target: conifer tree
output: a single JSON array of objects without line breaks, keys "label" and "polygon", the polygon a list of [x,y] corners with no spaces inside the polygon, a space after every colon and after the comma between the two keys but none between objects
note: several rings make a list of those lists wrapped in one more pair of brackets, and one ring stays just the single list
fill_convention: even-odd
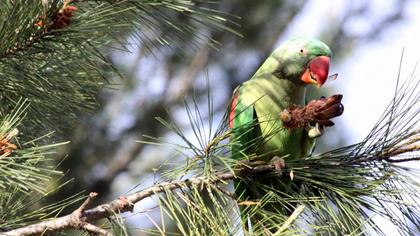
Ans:
[{"label": "conifer tree", "polygon": [[[147,188],[134,188],[126,195],[101,204],[95,201],[99,194],[92,192],[88,194],[74,192],[69,196],[50,203],[49,196],[70,186],[55,158],[58,148],[67,144],[68,133],[82,114],[92,112],[98,105],[98,92],[105,87],[111,87],[128,77],[112,63],[109,51],[129,51],[141,44],[143,49],[155,55],[164,54],[166,50],[204,52],[197,49],[203,45],[213,49],[221,45],[215,40],[236,35],[234,18],[217,10],[217,5],[211,2],[183,0],[135,0],[131,1],[107,0],[6,0],[0,2],[0,78],[3,83],[0,96],[0,235],[83,234],[112,235],[131,235],[122,213],[130,214],[136,204],[147,198],[154,199],[157,206],[147,210],[157,209],[161,216],[158,221],[151,219],[153,229],[140,229],[152,235],[271,235],[298,235],[307,234],[338,235],[386,234],[373,219],[377,215],[384,217],[400,229],[402,235],[414,235],[420,230],[418,173],[413,169],[401,166],[395,163],[418,160],[420,95],[416,77],[398,78],[394,97],[367,137],[361,142],[288,163],[280,178],[274,171],[274,166],[268,163],[250,167],[229,157],[233,142],[227,126],[227,116],[221,122],[213,121],[215,111],[211,89],[206,87],[204,95],[184,104],[189,127],[181,127],[168,116],[156,118],[162,126],[180,138],[174,142],[152,136],[139,136],[139,143],[173,147],[173,153],[158,169],[158,178]],[[299,189],[285,193],[270,188],[267,195],[255,202],[240,202],[228,182],[234,179],[251,178],[260,175],[271,175],[275,178],[292,179]],[[261,219],[261,223],[248,228],[246,217],[239,215],[238,206],[244,207]],[[280,211],[275,214],[264,212],[261,207],[275,200],[293,214],[287,215]],[[269,1],[272,8],[281,5],[284,1]],[[179,94],[168,103],[176,103],[185,94]],[[191,129],[195,135],[195,141],[187,134]],[[238,4],[244,6],[256,4],[252,1]],[[197,53],[196,62],[206,54]],[[297,14],[297,7],[292,8],[291,15]],[[185,42],[190,43],[191,48],[185,48]],[[180,60],[174,55],[171,60]]]}]

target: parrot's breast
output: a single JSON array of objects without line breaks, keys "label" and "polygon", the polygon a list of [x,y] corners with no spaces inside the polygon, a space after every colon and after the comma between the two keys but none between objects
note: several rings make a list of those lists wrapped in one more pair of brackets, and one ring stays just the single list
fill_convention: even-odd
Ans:
[{"label": "parrot's breast", "polygon": [[260,131],[263,141],[257,152],[259,155],[263,155],[263,159],[268,160],[275,155],[286,158],[294,158],[299,157],[303,154],[302,145],[303,130],[299,128],[291,130],[284,128],[280,119],[279,115],[284,109],[288,108],[291,104],[304,105],[305,97],[305,90],[304,86],[294,83],[290,80],[280,79],[274,77],[252,79],[246,82],[241,92],[244,96],[245,104],[254,104],[255,111],[257,116]]}]

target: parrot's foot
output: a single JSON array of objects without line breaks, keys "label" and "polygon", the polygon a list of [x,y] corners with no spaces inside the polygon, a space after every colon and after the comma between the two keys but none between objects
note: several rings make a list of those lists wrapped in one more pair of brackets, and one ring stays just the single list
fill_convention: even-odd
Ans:
[{"label": "parrot's foot", "polygon": [[125,196],[121,196],[117,198],[118,209],[130,210],[128,211],[133,212],[134,208],[134,204],[127,198]]},{"label": "parrot's foot", "polygon": [[272,164],[273,163],[275,170],[280,177],[283,175],[283,169],[285,169],[286,165],[286,164],[283,158],[277,157],[279,156],[274,156],[271,160]]},{"label": "parrot's foot", "polygon": [[317,138],[323,135],[325,131],[324,126],[319,124],[320,123],[316,123],[314,127],[311,127],[308,131],[308,137],[311,138]]}]

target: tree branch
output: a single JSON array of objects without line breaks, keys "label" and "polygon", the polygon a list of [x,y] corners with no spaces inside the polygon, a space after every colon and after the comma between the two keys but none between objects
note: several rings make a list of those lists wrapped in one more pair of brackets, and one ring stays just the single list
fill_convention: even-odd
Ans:
[{"label": "tree branch", "polygon": [[54,232],[59,231],[66,229],[79,229],[84,230],[90,233],[97,234],[105,236],[112,236],[112,234],[88,222],[89,219],[84,216],[84,212],[86,208],[97,195],[98,194],[93,192],[89,194],[88,198],[84,201],[80,207],[70,214],[59,218],[51,219],[24,227],[6,232],[0,233],[1,236],[17,236],[36,235],[40,235],[50,231]]},{"label": "tree branch", "polygon": [[[22,43],[13,45],[13,47],[6,49],[4,52],[0,53],[0,59],[8,58],[13,56],[20,52],[24,51],[30,48],[34,47],[35,44],[40,42],[48,36],[53,35],[52,30],[57,29],[61,29],[67,27],[71,22],[73,16],[73,12],[77,10],[77,8],[73,6],[67,5],[71,2],[68,0],[63,3],[63,8],[54,10],[51,15],[53,16],[48,25],[44,25],[46,21],[45,17],[48,15],[47,12],[44,13],[44,18],[41,17],[38,22],[33,25],[33,27],[39,26],[40,28],[39,30],[34,32],[24,41]],[[46,12],[49,10],[47,5]]]},{"label": "tree branch", "polygon": [[[274,164],[266,164],[248,165],[244,164],[234,172],[216,172],[213,177],[203,176],[194,177],[189,179],[166,182],[159,183],[147,188],[127,196],[121,197],[112,201],[87,210],[85,209],[97,195],[97,193],[92,192],[81,206],[72,213],[68,215],[34,224],[6,232],[0,233],[0,236],[17,236],[40,235],[46,232],[54,232],[66,229],[77,229],[84,230],[91,233],[108,236],[113,235],[108,232],[90,223],[96,220],[107,218],[115,214],[132,211],[135,204],[146,198],[168,191],[185,188],[190,186],[194,186],[206,184],[216,184],[220,182],[234,179],[245,176],[253,176],[262,174],[276,170]],[[419,160],[420,157],[416,157],[403,159],[389,159],[392,157],[406,153],[411,153],[416,151],[420,151],[420,145],[417,144],[419,137],[414,134],[414,137],[404,144],[375,156],[370,160],[393,162],[403,162],[415,160]]]},{"label": "tree branch", "polygon": [[[109,217],[116,213],[120,213],[132,211],[134,204],[148,197],[170,190],[180,189],[187,186],[198,185],[205,183],[215,183],[236,178],[238,175],[234,173],[229,173],[221,172],[215,174],[215,178],[210,179],[204,176],[191,178],[190,179],[175,181],[159,183],[133,194],[116,199],[108,203],[100,205],[94,208],[85,211],[86,206],[97,196],[97,193],[90,193],[85,202],[77,209],[69,215],[64,216],[34,224],[6,232],[0,233],[0,236],[19,236],[40,235],[47,232],[55,232],[67,229],[81,229],[91,233],[108,236],[113,234],[89,223],[93,221]],[[274,170],[274,166],[270,164],[268,165],[260,165],[247,169],[246,173],[249,175],[255,175],[268,172]]]}]

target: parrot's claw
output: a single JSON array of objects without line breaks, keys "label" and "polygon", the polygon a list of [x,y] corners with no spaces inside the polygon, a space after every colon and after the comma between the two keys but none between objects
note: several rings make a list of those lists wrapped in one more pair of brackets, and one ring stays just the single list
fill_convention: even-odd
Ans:
[{"label": "parrot's claw", "polygon": [[283,172],[283,171],[286,167],[286,163],[285,163],[284,159],[277,156],[274,156],[271,160],[272,164],[273,163],[275,170],[280,177],[282,176]]},{"label": "parrot's claw", "polygon": [[320,123],[316,123],[314,127],[311,127],[308,131],[308,137],[311,138],[317,138],[323,135],[325,131],[324,126],[319,124]]}]

